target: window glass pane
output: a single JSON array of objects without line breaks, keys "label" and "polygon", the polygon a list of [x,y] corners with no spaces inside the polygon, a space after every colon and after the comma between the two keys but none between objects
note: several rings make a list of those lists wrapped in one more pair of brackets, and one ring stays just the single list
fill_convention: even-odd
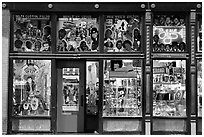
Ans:
[{"label": "window glass pane", "polygon": [[153,63],[153,116],[163,116],[167,117],[180,116],[186,116],[186,61],[184,60],[154,60]]},{"label": "window glass pane", "polygon": [[65,114],[70,111],[79,111],[79,97],[78,99],[79,91],[79,68],[63,68],[63,98],[62,113]]},{"label": "window glass pane", "polygon": [[198,52],[202,52],[202,15],[199,15],[198,18],[198,31],[197,44],[197,48]]},{"label": "window glass pane", "polygon": [[164,15],[163,15],[155,15],[153,22],[153,52],[182,52],[186,51],[187,47],[186,46],[186,33],[185,20],[185,16]]},{"label": "window glass pane", "polygon": [[51,84],[51,61],[49,60],[13,60],[13,71],[14,69],[13,78],[13,110],[12,112],[14,116],[49,116],[50,114],[50,106]]},{"label": "window glass pane", "polygon": [[104,63],[104,87],[103,112],[103,116],[142,116],[142,89],[141,85],[142,79],[141,64],[141,60],[105,60]]},{"label": "window glass pane", "polygon": [[142,50],[141,43],[141,17],[138,15],[109,15],[104,18],[106,18],[105,23],[104,43],[104,51],[107,52],[131,52],[140,51]]},{"label": "window glass pane", "polygon": [[98,22],[98,18],[92,16],[80,15],[69,15],[71,16],[66,16],[58,17],[57,36],[57,50],[61,52],[79,52],[90,51],[94,52],[99,50],[98,43],[99,35]]},{"label": "window glass pane", "polygon": [[14,51],[23,52],[41,52],[50,51],[51,43],[51,25],[50,16],[48,15],[14,15]]},{"label": "window glass pane", "polygon": [[197,63],[197,85],[198,99],[198,116],[202,116],[202,60],[198,60]]},{"label": "window glass pane", "polygon": [[87,61],[86,64],[86,94],[86,113],[90,115],[97,115],[98,113],[98,109],[99,93],[99,64],[100,63],[96,62]]}]

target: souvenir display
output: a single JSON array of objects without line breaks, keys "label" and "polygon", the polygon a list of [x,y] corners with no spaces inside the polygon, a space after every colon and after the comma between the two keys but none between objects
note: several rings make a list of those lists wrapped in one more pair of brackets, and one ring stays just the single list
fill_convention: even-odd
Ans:
[{"label": "souvenir display", "polygon": [[63,68],[63,90],[62,88],[63,96],[62,113],[65,114],[70,111],[79,111],[79,102],[78,98],[79,90],[79,68]]},{"label": "souvenir display", "polygon": [[197,63],[197,92],[198,98],[197,96],[198,104],[198,116],[202,116],[202,60],[198,60]]},{"label": "souvenir display", "polygon": [[153,52],[185,52],[187,48],[186,45],[186,32],[185,21],[183,16],[178,17],[171,15],[173,16],[161,15],[155,15],[154,19],[153,28]]},{"label": "souvenir display", "polygon": [[132,117],[133,116],[142,116],[142,87],[141,83],[142,79],[141,65],[141,61],[125,60],[107,60],[105,61],[104,82],[104,87],[103,108],[103,115],[104,117],[111,116],[118,116],[116,117],[123,116],[128,117],[128,116]]},{"label": "souvenir display", "polygon": [[86,69],[86,113],[90,115],[97,115],[98,113],[99,94],[99,64],[98,62],[94,62],[88,61],[86,64],[87,68]]},{"label": "souvenir display", "polygon": [[140,51],[142,50],[141,43],[141,20],[140,16],[136,15],[109,15],[105,17],[105,24],[104,43],[104,51],[107,52],[133,52]]},{"label": "souvenir display", "polygon": [[50,51],[51,45],[51,25],[50,16],[48,15],[15,15],[13,16],[14,20],[14,49],[12,50],[19,52],[43,52]]},{"label": "souvenir display", "polygon": [[198,52],[202,52],[202,17],[200,14],[198,17],[198,30],[197,43],[197,50]]},{"label": "souvenir display", "polygon": [[13,92],[13,115],[17,115],[21,116],[23,115],[28,116],[45,115],[49,115],[50,104],[51,86],[51,61],[47,60],[24,60],[18,61],[20,60],[14,60],[13,63],[14,67]]},{"label": "souvenir display", "polygon": [[154,60],[153,63],[153,112],[153,116],[162,116],[166,117],[175,116],[186,116],[186,84],[185,86],[186,78],[186,61],[182,60]]},{"label": "souvenir display", "polygon": [[58,23],[57,30],[58,28],[57,37],[57,50],[60,52],[88,52],[86,51],[95,52],[99,50],[98,40],[99,40],[98,18],[91,16],[75,15],[69,16],[63,16],[58,18]]}]

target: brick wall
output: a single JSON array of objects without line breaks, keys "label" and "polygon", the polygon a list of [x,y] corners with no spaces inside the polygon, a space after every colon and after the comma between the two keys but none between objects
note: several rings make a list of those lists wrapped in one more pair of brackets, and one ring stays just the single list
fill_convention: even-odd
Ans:
[{"label": "brick wall", "polygon": [[2,12],[2,132],[3,134],[7,132],[7,111],[8,105],[7,107],[8,101],[8,61],[9,45],[9,41],[10,23],[10,14],[9,10],[3,9]]}]

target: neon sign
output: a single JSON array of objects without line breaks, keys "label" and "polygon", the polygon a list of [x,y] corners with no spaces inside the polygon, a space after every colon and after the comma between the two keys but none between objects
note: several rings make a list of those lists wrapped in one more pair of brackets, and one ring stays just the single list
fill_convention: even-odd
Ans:
[{"label": "neon sign", "polygon": [[174,41],[181,42],[186,41],[184,40],[185,30],[184,32],[185,28],[183,27],[154,27],[154,33],[158,35],[160,40],[159,41],[164,44],[170,44]]}]

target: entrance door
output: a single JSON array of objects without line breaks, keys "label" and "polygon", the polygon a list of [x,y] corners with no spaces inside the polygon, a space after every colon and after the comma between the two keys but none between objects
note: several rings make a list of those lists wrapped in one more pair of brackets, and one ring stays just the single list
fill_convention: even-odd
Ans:
[{"label": "entrance door", "polygon": [[84,91],[85,71],[85,63],[81,61],[61,61],[57,62],[57,114],[57,132],[84,132],[84,101],[85,103],[84,95]]}]

